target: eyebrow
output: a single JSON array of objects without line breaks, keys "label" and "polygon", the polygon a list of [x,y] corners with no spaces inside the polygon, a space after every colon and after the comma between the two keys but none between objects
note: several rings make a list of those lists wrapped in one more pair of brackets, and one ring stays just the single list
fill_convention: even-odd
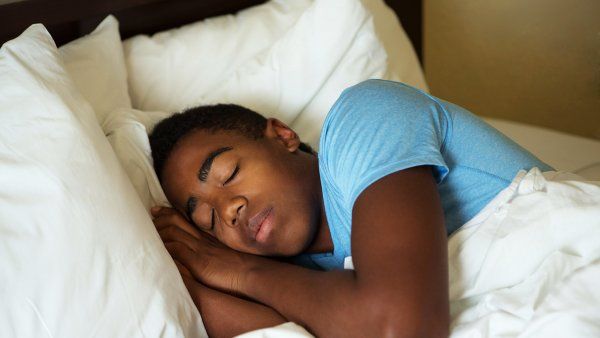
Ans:
[{"label": "eyebrow", "polygon": [[204,161],[201,166],[198,172],[198,179],[204,183],[207,179],[211,169],[213,161],[215,160],[215,158],[225,152],[229,151],[233,149],[232,147],[222,147],[218,149],[211,152]]},{"label": "eyebrow", "polygon": [[[203,162],[198,172],[197,176],[200,181],[205,182],[207,179],[211,169],[213,161],[215,160],[215,158],[225,152],[229,151],[233,149],[232,147],[221,147],[211,152]],[[191,197],[187,199],[185,207],[185,212],[189,220],[193,223],[192,215],[196,207],[197,203],[197,197]]]}]

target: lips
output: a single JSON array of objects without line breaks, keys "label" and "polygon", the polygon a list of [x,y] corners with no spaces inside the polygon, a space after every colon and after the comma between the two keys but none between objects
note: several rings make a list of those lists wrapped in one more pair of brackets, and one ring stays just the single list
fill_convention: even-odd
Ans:
[{"label": "lips", "polygon": [[262,224],[269,214],[271,212],[272,208],[268,207],[263,210],[251,218],[248,223],[248,226],[251,232],[251,235],[252,239],[256,239],[256,237],[261,228]]}]

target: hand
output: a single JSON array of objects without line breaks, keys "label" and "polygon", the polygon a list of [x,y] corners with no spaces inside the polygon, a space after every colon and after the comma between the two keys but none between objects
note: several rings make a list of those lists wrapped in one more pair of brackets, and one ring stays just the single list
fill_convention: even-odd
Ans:
[{"label": "hand", "polygon": [[254,256],[232,250],[221,243],[215,238],[198,230],[195,226],[190,223],[175,209],[163,207],[155,207],[150,211],[154,217],[153,221],[166,248],[177,264],[179,270],[183,277],[192,276],[203,283],[211,287],[232,293],[241,293],[242,287],[242,278],[250,267],[250,263],[254,258]]}]

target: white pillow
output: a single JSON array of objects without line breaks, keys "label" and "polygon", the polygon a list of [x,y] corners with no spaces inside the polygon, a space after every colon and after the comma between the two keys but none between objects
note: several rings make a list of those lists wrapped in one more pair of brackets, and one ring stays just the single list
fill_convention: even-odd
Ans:
[{"label": "white pillow", "polygon": [[93,107],[100,124],[110,112],[119,107],[130,108],[131,104],[127,84],[127,74],[119,31],[118,21],[111,15],[103,20],[92,33],[69,43],[59,48],[59,51],[68,73],[83,96]]},{"label": "white pillow", "polygon": [[344,89],[365,79],[384,77],[386,69],[386,54],[375,34],[371,17],[359,0],[330,0],[315,2],[305,10],[288,32],[268,49],[242,66],[229,78],[222,81],[218,87],[202,99],[206,102],[229,102],[243,105],[266,115],[279,118],[296,130],[303,141],[307,142],[316,148],[322,124],[329,109]]},{"label": "white pillow", "polygon": [[45,28],[38,24],[30,27],[19,37],[6,43],[0,50],[0,267],[0,337],[207,337],[199,314],[190,297],[173,262],[161,242],[151,221],[98,125],[91,107],[77,91],[66,73],[55,45]]},{"label": "white pillow", "polygon": [[[125,42],[124,46],[134,107],[144,110],[178,111],[188,107],[211,103],[236,103],[246,106],[270,117],[276,117],[291,125],[304,141],[316,148],[321,127],[326,114],[343,89],[369,78],[387,78],[386,52],[377,38],[371,17],[359,0],[299,1],[281,1],[269,2],[242,12],[236,16],[219,17],[187,27],[188,35],[176,30],[152,37],[136,37]],[[231,54],[228,42],[236,43],[238,31],[255,32],[259,35],[244,35],[243,41],[259,40],[272,42],[261,50],[239,53],[243,56],[236,60],[237,53]],[[277,29],[281,36],[270,35],[264,40],[260,30],[252,29],[252,23],[275,21],[271,18],[287,15],[288,20],[297,17],[292,23]],[[209,44],[193,36],[215,36],[219,38]],[[239,30],[225,30],[226,21]],[[211,67],[218,69],[228,67],[224,71],[212,72]],[[205,65],[199,62],[200,57],[209,61]],[[223,22],[223,25],[211,25],[215,22]],[[290,7],[300,3],[305,6]]]},{"label": "white pillow", "polygon": [[142,110],[177,111],[189,106],[233,74],[236,69],[262,51],[267,49],[291,27],[306,8],[311,4],[310,0],[279,0],[265,3],[242,11],[235,15],[225,15],[204,20],[178,28],[158,33],[150,37],[143,35],[134,37],[124,41],[123,45],[128,73],[129,86],[133,107]]},{"label": "white pillow", "polygon": [[113,111],[106,119],[102,127],[113,149],[147,210],[156,205],[170,206],[161,186],[153,166],[152,157],[148,134],[159,121],[171,115],[170,113],[158,112],[144,112],[139,110],[123,108]]}]

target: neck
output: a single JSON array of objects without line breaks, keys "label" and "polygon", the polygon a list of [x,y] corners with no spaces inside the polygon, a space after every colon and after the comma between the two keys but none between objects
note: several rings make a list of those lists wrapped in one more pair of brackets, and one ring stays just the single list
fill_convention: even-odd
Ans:
[{"label": "neck", "polygon": [[317,154],[308,156],[312,157],[309,160],[310,184],[313,184],[314,198],[315,203],[318,207],[317,222],[317,226],[315,230],[314,238],[311,243],[304,252],[307,253],[319,253],[332,252],[334,248],[325,211],[321,182],[319,172],[319,168]]}]

